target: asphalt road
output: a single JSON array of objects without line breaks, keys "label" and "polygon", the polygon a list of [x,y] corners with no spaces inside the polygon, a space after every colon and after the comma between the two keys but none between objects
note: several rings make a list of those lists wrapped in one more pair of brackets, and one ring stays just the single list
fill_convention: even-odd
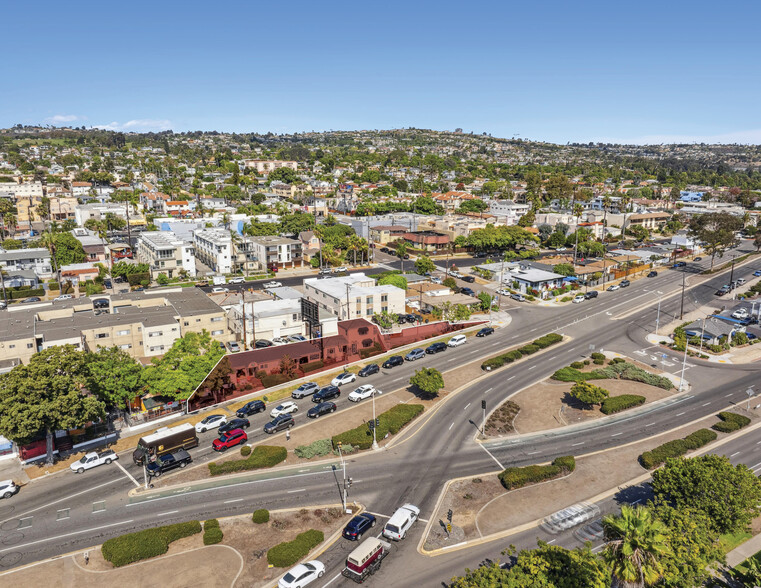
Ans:
[{"label": "asphalt road", "polygon": [[[348,475],[354,479],[349,498],[366,504],[370,511],[389,516],[398,505],[409,501],[421,507],[423,520],[429,516],[445,479],[495,470],[502,466],[540,463],[559,455],[586,453],[644,438],[725,408],[729,402],[745,400],[744,390],[758,379],[757,366],[707,366],[697,361],[685,371],[692,388],[673,402],[631,411],[605,423],[494,442],[482,446],[473,441],[482,417],[479,401],[486,399],[490,409],[521,389],[590,352],[590,346],[632,353],[647,347],[643,336],[654,330],[657,299],[662,295],[661,324],[668,322],[663,316],[679,314],[680,297],[665,298],[681,290],[681,278],[675,270],[663,270],[657,278],[637,280],[628,289],[602,293],[598,299],[562,308],[528,306],[513,314],[513,324],[491,336],[367,380],[383,390],[392,390],[395,378],[406,379],[419,365],[452,367],[453,358],[471,360],[495,353],[507,346],[554,330],[572,336],[571,341],[481,379],[468,389],[442,403],[429,419],[413,424],[405,440],[384,451],[347,460]],[[107,538],[130,530],[195,518],[252,512],[256,508],[278,508],[340,501],[341,473],[334,470],[331,466],[312,464],[277,474],[254,473],[248,481],[233,486],[211,487],[130,504],[125,492],[136,484],[118,468],[103,466],[81,476],[66,473],[32,484],[12,500],[0,502],[0,567],[11,567],[96,544]],[[372,585],[431,585],[431,573],[443,581],[501,550],[505,545],[486,545],[430,560],[417,554],[414,548],[425,525],[417,524],[407,541],[397,545]],[[685,312],[712,299],[714,291],[727,280],[724,274],[686,291]],[[321,557],[328,567],[326,583],[334,578],[351,546],[340,540]],[[509,540],[520,547],[532,547],[537,535],[536,531]],[[735,270],[735,277],[748,277],[759,262]],[[671,373],[681,371],[681,357],[669,360]],[[258,427],[264,415],[255,415],[251,422]],[[135,478],[133,469],[122,459],[122,464]],[[743,450],[754,460],[752,449]],[[212,434],[202,444],[208,448]]]}]

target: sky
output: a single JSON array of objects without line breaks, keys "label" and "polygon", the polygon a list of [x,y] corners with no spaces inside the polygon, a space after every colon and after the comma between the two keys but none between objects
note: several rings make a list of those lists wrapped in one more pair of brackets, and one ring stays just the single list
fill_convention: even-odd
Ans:
[{"label": "sky", "polygon": [[100,127],[126,131],[191,130],[281,133],[411,127],[463,131],[560,143],[597,141],[636,143],[688,142],[761,143],[761,1],[712,2],[672,0],[612,1],[439,1],[291,2],[102,1],[46,2],[6,2],[0,39],[0,128],[19,124]]}]

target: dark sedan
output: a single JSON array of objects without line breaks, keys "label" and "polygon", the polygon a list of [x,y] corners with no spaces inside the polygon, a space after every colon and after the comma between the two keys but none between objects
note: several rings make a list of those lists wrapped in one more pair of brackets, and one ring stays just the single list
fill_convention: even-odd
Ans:
[{"label": "dark sedan", "polygon": [[261,340],[256,340],[255,344],[255,348],[257,349],[270,347],[274,345],[271,341],[263,339],[259,339]]},{"label": "dark sedan", "polygon": [[235,429],[247,429],[250,425],[250,421],[245,418],[234,418],[227,422],[226,424],[219,427],[218,431],[221,436],[226,433]]},{"label": "dark sedan", "polygon": [[321,402],[321,403],[311,408],[307,412],[307,417],[312,418],[318,418],[323,415],[335,412],[337,408],[336,404],[332,402]]},{"label": "dark sedan", "polygon": [[647,275],[648,279],[649,278],[657,277],[658,274],[657,271],[650,271]]},{"label": "dark sedan", "polygon": [[332,398],[336,398],[340,396],[340,387],[329,385],[322,388],[317,392],[313,395],[312,400],[315,403],[321,403]]},{"label": "dark sedan", "polygon": [[490,327],[484,327],[476,333],[477,338],[478,337],[482,337],[490,335],[494,333],[494,328]]},{"label": "dark sedan", "polygon": [[370,364],[358,371],[358,376],[362,377],[366,377],[379,372],[381,368],[376,364]]},{"label": "dark sedan", "polygon": [[621,288],[624,288],[630,286],[631,282],[629,280],[625,279],[624,279],[619,284]]},{"label": "dark sedan", "polygon": [[236,411],[236,415],[241,418],[264,411],[267,408],[264,402],[260,400],[255,400],[249,402],[245,405]]},{"label": "dark sedan", "polygon": [[293,427],[295,423],[292,415],[288,414],[281,414],[265,425],[263,431],[268,434],[272,434]]},{"label": "dark sedan", "polygon": [[352,541],[360,541],[365,533],[370,529],[376,525],[376,517],[368,513],[363,513],[351,519],[342,532],[343,537]]},{"label": "dark sedan", "polygon": [[460,292],[463,294],[470,296],[475,297],[475,293],[471,288],[465,287],[460,290]]},{"label": "dark sedan", "polygon": [[382,367],[387,369],[404,364],[404,360],[402,356],[392,356],[382,364]]},{"label": "dark sedan", "polygon": [[424,351],[428,354],[435,354],[447,350],[447,345],[443,342],[436,342],[427,347]]},{"label": "dark sedan", "polygon": [[40,302],[42,298],[38,297],[28,297],[30,298],[26,298],[20,301],[20,303],[27,303]]}]

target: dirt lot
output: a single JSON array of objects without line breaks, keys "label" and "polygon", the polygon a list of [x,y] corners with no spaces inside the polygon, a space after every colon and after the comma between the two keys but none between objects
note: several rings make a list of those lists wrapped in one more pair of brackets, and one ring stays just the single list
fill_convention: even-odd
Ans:
[{"label": "dirt lot", "polygon": [[89,564],[80,553],[9,573],[0,583],[12,580],[23,586],[54,586],[78,588],[93,586],[130,586],[150,588],[163,585],[178,588],[199,586],[220,587],[255,587],[269,584],[283,574],[285,570],[267,567],[266,550],[282,541],[290,541],[301,532],[314,528],[323,531],[327,539],[348,520],[349,515],[342,515],[339,506],[322,509],[272,512],[270,522],[258,526],[251,521],[250,515],[220,519],[220,525],[225,537],[221,544],[203,547],[202,533],[173,542],[166,555],[116,569],[102,558],[99,547],[89,550]]}]

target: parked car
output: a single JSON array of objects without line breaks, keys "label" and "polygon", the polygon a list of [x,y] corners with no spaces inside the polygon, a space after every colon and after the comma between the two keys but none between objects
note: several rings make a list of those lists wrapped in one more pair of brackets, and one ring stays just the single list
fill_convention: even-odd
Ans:
[{"label": "parked car", "polygon": [[383,536],[393,540],[399,541],[404,539],[408,531],[417,519],[420,513],[420,508],[410,504],[405,504],[394,512],[384,527],[383,532]]},{"label": "parked car", "polygon": [[496,291],[497,294],[503,296],[511,296],[512,294],[509,290],[505,288],[501,288]]},{"label": "parked car", "polygon": [[222,452],[228,449],[244,443],[247,441],[247,436],[246,432],[239,428],[237,428],[222,434],[218,439],[214,439],[212,443],[212,449],[215,451]]},{"label": "parked car", "polygon": [[184,449],[180,449],[174,452],[161,455],[154,461],[149,463],[146,467],[148,475],[154,477],[158,477],[167,471],[178,467],[183,468],[192,462],[192,458],[188,452]]},{"label": "parked car", "polygon": [[106,278],[105,280],[104,278],[103,284],[105,288],[110,289],[113,287],[113,284],[111,280]]},{"label": "parked car", "polygon": [[348,270],[345,266],[341,266],[333,270],[337,273],[348,272]]},{"label": "parked car", "polygon": [[320,386],[314,382],[308,382],[302,384],[296,389],[291,394],[292,398],[297,399],[303,398],[306,396],[310,396],[319,390]]},{"label": "parked car", "polygon": [[441,352],[446,351],[447,347],[447,344],[443,342],[435,342],[427,347],[424,351],[428,354],[435,354]]},{"label": "parked car", "polygon": [[232,341],[227,344],[228,349],[233,353],[237,353],[241,351],[241,349],[239,345],[236,341]]},{"label": "parked car", "polygon": [[222,287],[218,286],[212,288],[211,292],[216,294],[217,293],[228,293],[229,289],[225,287]]},{"label": "parked car", "polygon": [[302,336],[303,335],[293,334],[295,335],[290,335],[287,337],[290,342],[302,342],[307,341],[306,337]]},{"label": "parked car", "polygon": [[294,402],[290,401],[286,401],[273,408],[270,413],[270,416],[274,418],[282,414],[290,414],[294,413],[298,411],[298,406]]},{"label": "parked car", "polygon": [[280,346],[290,344],[290,341],[285,337],[274,337],[272,341],[273,345],[278,346]]},{"label": "parked car", "polygon": [[393,356],[387,359],[381,366],[386,369],[392,368],[396,366],[402,365],[404,362],[404,357],[396,355],[398,356]]},{"label": "parked car", "polygon": [[584,294],[578,294],[573,298],[572,303],[579,303],[583,302],[586,299]]},{"label": "parked car", "polygon": [[340,388],[334,385],[330,385],[322,388],[312,396],[312,402],[316,403],[320,403],[331,399],[340,397]]},{"label": "parked car", "polygon": [[58,296],[53,299],[54,302],[60,301],[69,300],[73,298],[73,295],[69,294],[63,294]]},{"label": "parked car", "polygon": [[481,329],[476,333],[476,337],[484,337],[490,335],[494,333],[494,328],[490,327],[485,327]]},{"label": "parked car", "polygon": [[218,428],[222,425],[226,424],[227,420],[225,415],[219,414],[213,414],[207,416],[194,426],[197,433],[203,433],[214,428]]},{"label": "parked car", "polygon": [[617,284],[612,284],[614,285],[610,285],[607,289],[607,291],[615,291],[620,289],[620,286]]},{"label": "parked car", "polygon": [[232,419],[225,424],[219,427],[218,432],[221,436],[222,435],[236,429],[247,429],[250,425],[249,419],[241,417],[237,417]]},{"label": "parked car", "polygon": [[323,415],[335,412],[337,408],[336,404],[332,402],[321,402],[307,411],[307,417],[312,418],[318,418]]},{"label": "parked car", "polygon": [[599,294],[596,290],[592,290],[590,291],[589,291],[584,294],[584,298],[588,300],[589,299],[597,298]]},{"label": "parked car", "polygon": [[278,588],[302,588],[317,579],[322,577],[325,572],[325,566],[317,560],[312,560],[296,566],[286,573],[278,582]]},{"label": "parked car", "polygon": [[650,271],[647,275],[648,279],[649,278],[657,277],[658,274],[657,271]]},{"label": "parked car", "polygon": [[404,358],[407,361],[413,361],[424,358],[426,354],[424,349],[420,348],[415,348],[406,354]]},{"label": "parked car", "polygon": [[725,285],[715,292],[716,297],[717,296],[722,296],[730,292],[731,288],[727,285]]},{"label": "parked car", "polygon": [[29,303],[40,302],[42,298],[34,296],[33,297],[29,297],[24,299],[19,302],[21,303]]},{"label": "parked car", "polygon": [[432,277],[430,281],[434,284],[440,285],[444,283],[443,282],[442,278],[438,277]]},{"label": "parked car", "polygon": [[271,341],[264,339],[263,339],[256,340],[255,345],[255,349],[266,348],[274,345]]},{"label": "parked car", "polygon": [[80,459],[70,465],[71,470],[77,473],[82,473],[86,470],[105,464],[109,464],[113,461],[118,459],[118,455],[112,450],[107,450],[101,453],[93,452],[88,453]]},{"label": "parked car", "polygon": [[230,285],[231,284],[240,284],[245,282],[245,278],[241,277],[235,277],[229,280]]},{"label": "parked car", "polygon": [[475,293],[471,288],[467,287],[464,287],[459,291],[463,294],[465,294],[469,296],[475,297]]},{"label": "parked car", "polygon": [[526,301],[526,299],[524,295],[519,293],[514,293],[510,295],[511,299],[522,302]]},{"label": "parked car", "polygon": [[693,261],[696,262],[698,262],[702,261],[702,257],[698,257],[700,256],[696,257],[695,257]]},{"label": "parked car", "polygon": [[758,277],[761,276],[761,270],[755,270],[753,274],[754,277]]},{"label": "parked car", "polygon": [[366,377],[379,372],[380,368],[378,364],[370,364],[358,371],[358,376],[362,377]]},{"label": "parked car", "polygon": [[737,285],[741,285],[745,284],[746,280],[743,278],[738,278],[736,281]]},{"label": "parked car", "polygon": [[0,497],[7,499],[11,497],[18,492],[19,488],[12,480],[4,480],[0,482]]},{"label": "parked car", "polygon": [[356,381],[357,377],[356,374],[349,372],[343,372],[332,379],[331,385],[339,387],[339,386]]},{"label": "parked car", "polygon": [[461,278],[464,282],[473,283],[475,282],[475,277],[471,275],[466,275]]},{"label": "parked car", "polygon": [[275,288],[282,287],[282,283],[278,281],[272,281],[262,284],[263,289],[270,289]]},{"label": "parked car", "polygon": [[236,416],[242,418],[254,414],[265,411],[266,407],[265,403],[261,400],[255,400],[249,402],[242,407],[236,411]]},{"label": "parked car", "polygon": [[349,521],[342,532],[343,537],[351,541],[360,541],[365,533],[376,525],[376,517],[369,513],[363,513],[356,516]]},{"label": "parked car", "polygon": [[290,414],[282,414],[265,424],[263,431],[268,434],[272,434],[293,427],[295,423],[293,416]]},{"label": "parked car", "polygon": [[461,333],[460,335],[456,335],[451,338],[447,343],[447,347],[457,347],[466,343],[467,341],[467,337]]},{"label": "parked car", "polygon": [[355,402],[359,402],[364,399],[372,397],[377,391],[374,386],[368,384],[360,386],[353,391],[348,395],[348,400]]},{"label": "parked car", "polygon": [[747,309],[743,307],[736,310],[731,314],[731,317],[737,319],[744,319],[749,318],[750,314]]},{"label": "parked car", "polygon": [[630,286],[631,282],[629,280],[625,279],[619,283],[619,285],[622,289],[623,288]]}]

